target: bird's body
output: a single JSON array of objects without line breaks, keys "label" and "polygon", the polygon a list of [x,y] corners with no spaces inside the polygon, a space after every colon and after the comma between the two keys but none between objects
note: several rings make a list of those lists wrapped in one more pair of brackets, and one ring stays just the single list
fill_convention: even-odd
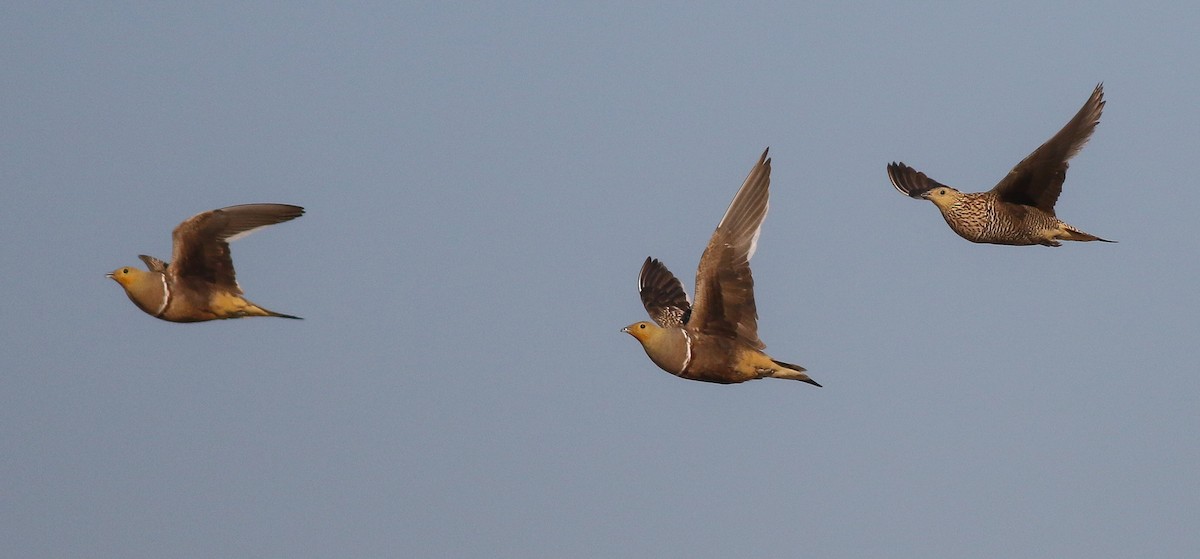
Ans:
[{"label": "bird's body", "polygon": [[887,168],[889,178],[898,191],[911,197],[930,200],[938,207],[948,225],[960,236],[972,242],[1009,245],[1031,245],[1060,246],[1062,240],[1112,242],[1084,232],[1058,219],[1054,207],[1062,188],[1069,160],[1080,150],[1090,137],[1099,120],[1104,105],[1102,85],[1098,85],[1092,95],[1076,115],[1053,137],[1020,162],[990,191],[978,193],[964,193],[928,178],[925,174],[902,163],[890,163]]},{"label": "bird's body", "polygon": [[806,375],[803,367],[773,360],[760,350],[724,336],[694,332],[682,327],[662,328],[648,322],[640,322],[626,328],[641,342],[651,360],[663,370],[685,379],[724,384],[728,384],[769,377],[794,379],[816,384]]},{"label": "bird's body", "polygon": [[622,329],[640,342],[650,359],[663,370],[685,379],[726,384],[768,377],[799,380],[820,386],[807,375],[803,367],[774,360],[762,351],[766,347],[757,336],[757,314],[753,294],[753,280],[749,266],[768,205],[770,162],[765,151],[735,197],[705,250],[697,271],[695,306],[691,304],[678,279],[658,260],[647,257],[639,276],[639,294],[653,321],[637,322]]},{"label": "bird's body", "polygon": [[1035,245],[1060,246],[1059,240],[1087,241],[1094,240],[1105,240],[1085,233],[1038,208],[1004,201],[995,192],[972,193],[950,192],[940,196],[928,196],[938,207],[948,225],[960,236],[972,242],[1011,245]]},{"label": "bird's body", "polygon": [[194,322],[255,316],[269,316],[296,319],[300,317],[278,313],[262,308],[246,299],[237,283],[227,243],[264,226],[291,220],[303,214],[302,207],[281,204],[248,204],[228,207],[198,214],[180,224],[173,233],[173,262],[169,264],[154,257],[143,255],[139,257],[147,265],[148,271],[126,266],[113,271],[107,276],[120,284],[132,302],[147,314],[170,322]]}]

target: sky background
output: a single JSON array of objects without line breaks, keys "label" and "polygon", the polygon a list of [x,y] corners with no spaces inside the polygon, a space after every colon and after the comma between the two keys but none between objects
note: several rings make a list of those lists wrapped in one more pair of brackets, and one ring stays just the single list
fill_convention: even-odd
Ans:
[{"label": "sky background", "polygon": [[[619,3],[357,4],[232,3],[212,5],[10,3],[0,6],[0,266],[0,538],[10,557],[1184,557],[1200,550],[1200,307],[1195,159],[1200,151],[1200,8],[1100,3],[712,5]],[[771,379],[727,386],[681,380],[656,368],[621,327],[646,318],[636,292],[636,274],[646,256],[660,257],[690,290],[700,253],[743,178],[767,145],[773,158],[772,202],[753,263],[761,336],[775,358],[804,365],[825,388]],[[1108,103],[1096,134],[1072,164],[1057,210],[1063,220],[1119,244],[1075,243],[1059,248],[976,245],[954,236],[931,203],[904,198],[889,185],[884,165],[898,159],[968,192],[986,190],[1065,123],[1103,80]],[[261,231],[232,245],[240,284],[256,304],[306,318],[171,324],[141,313],[104,274],[144,253],[169,258],[171,228],[197,212],[251,201],[302,204],[305,217]]]}]

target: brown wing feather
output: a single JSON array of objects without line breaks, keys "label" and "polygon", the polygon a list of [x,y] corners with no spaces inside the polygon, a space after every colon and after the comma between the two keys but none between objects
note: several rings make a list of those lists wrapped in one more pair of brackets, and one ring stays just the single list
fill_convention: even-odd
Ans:
[{"label": "brown wing feather", "polygon": [[139,259],[143,261],[151,272],[166,272],[168,268],[168,264],[157,258],[147,255],[139,255]]},{"label": "brown wing feather", "polygon": [[1068,160],[1079,152],[1089,139],[1098,123],[1105,103],[1103,96],[1103,84],[1098,84],[1087,101],[1074,117],[1057,133],[1014,167],[992,190],[1005,202],[1020,204],[1036,207],[1054,216],[1054,206],[1061,192],[1068,166]]},{"label": "brown wing feather", "polygon": [[687,323],[691,312],[691,305],[681,283],[659,260],[648,257],[644,263],[639,275],[639,295],[650,317],[661,327],[679,327]]},{"label": "brown wing feather", "polygon": [[696,301],[689,326],[705,333],[735,337],[758,350],[766,347],[757,336],[757,315],[753,293],[753,279],[748,262],[754,253],[762,222],[767,212],[771,164],[765,150],[739,190],[712,236],[701,258],[696,277]]},{"label": "brown wing feather", "polygon": [[202,280],[229,290],[240,294],[229,249],[228,242],[261,227],[291,220],[303,214],[303,207],[280,204],[247,204],[218,209],[198,214],[181,223],[173,232],[173,260],[168,270],[177,277]]},{"label": "brown wing feather", "polygon": [[887,172],[890,180],[895,188],[901,193],[914,198],[920,198],[922,194],[934,189],[948,186],[931,179],[922,172],[918,171],[903,163],[894,162],[887,165]]}]

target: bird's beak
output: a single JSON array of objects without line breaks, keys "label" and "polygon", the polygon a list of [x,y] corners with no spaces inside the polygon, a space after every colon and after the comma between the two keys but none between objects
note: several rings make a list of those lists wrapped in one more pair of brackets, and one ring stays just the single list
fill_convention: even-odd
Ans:
[{"label": "bird's beak", "polygon": [[114,277],[113,273],[110,272],[105,274],[105,277],[109,279],[114,279]]},{"label": "bird's beak", "polygon": [[624,327],[619,331],[625,333],[630,333],[629,327],[627,326],[628,327]]}]

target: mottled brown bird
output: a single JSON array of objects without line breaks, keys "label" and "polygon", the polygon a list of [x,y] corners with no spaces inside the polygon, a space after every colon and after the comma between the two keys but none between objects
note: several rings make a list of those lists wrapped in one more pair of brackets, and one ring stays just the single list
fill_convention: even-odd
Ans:
[{"label": "mottled brown bird", "polygon": [[936,205],[949,225],[958,235],[972,242],[1011,245],[1041,245],[1058,247],[1061,240],[1114,242],[1084,232],[1058,219],[1055,214],[1054,206],[1061,192],[1070,158],[1077,154],[1090,137],[1099,121],[1104,104],[1103,85],[1099,84],[1078,113],[1056,134],[1019,163],[990,191],[979,193],[964,193],[928,178],[925,174],[902,163],[893,162],[887,166],[888,176],[897,190],[910,197],[928,199]]},{"label": "mottled brown bird", "polygon": [[757,335],[757,316],[749,261],[755,251],[760,229],[768,208],[768,196],[771,162],[765,150],[722,218],[701,258],[696,277],[696,305],[691,304],[679,280],[658,260],[647,257],[639,276],[639,296],[653,322],[639,322],[621,329],[637,339],[653,362],[667,372],[686,379],[727,384],[768,377],[798,380],[820,386],[807,375],[803,367],[775,360],[761,351],[766,347]]},{"label": "mottled brown bird", "polygon": [[280,204],[247,204],[223,208],[197,214],[181,223],[173,232],[173,261],[169,264],[151,256],[138,255],[150,270],[145,271],[132,267],[122,267],[106,275],[121,285],[130,299],[143,311],[157,318],[174,322],[194,322],[255,316],[266,316],[299,319],[295,316],[278,313],[265,309],[245,299],[236,280],[228,243],[262,227],[295,219],[305,213],[302,207]]}]

